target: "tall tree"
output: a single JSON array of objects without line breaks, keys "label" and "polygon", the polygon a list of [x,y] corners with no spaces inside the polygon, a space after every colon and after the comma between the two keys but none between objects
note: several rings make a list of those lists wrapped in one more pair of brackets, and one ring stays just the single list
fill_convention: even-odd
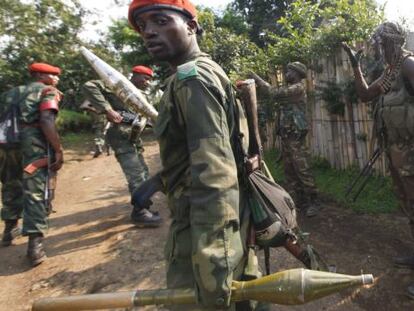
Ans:
[{"label": "tall tree", "polygon": [[280,33],[281,29],[279,25],[275,22],[280,18],[284,16],[287,9],[294,0],[233,0],[232,5],[233,9],[244,17],[246,21],[250,26],[250,32],[249,32],[251,40],[260,46],[264,46],[266,42],[264,34],[267,32]]},{"label": "tall tree", "polygon": [[[10,87],[27,83],[28,77],[27,66],[33,62],[46,62],[61,67],[63,71],[59,87],[62,91],[66,91],[66,100],[73,101],[78,92],[80,84],[86,80],[96,76],[91,68],[79,53],[79,47],[86,44],[79,39],[79,35],[83,28],[84,20],[88,13],[81,5],[80,0],[36,0],[28,1],[16,0],[12,1],[6,0],[0,0],[0,92]],[[112,58],[99,44],[95,49],[102,58]]]}]

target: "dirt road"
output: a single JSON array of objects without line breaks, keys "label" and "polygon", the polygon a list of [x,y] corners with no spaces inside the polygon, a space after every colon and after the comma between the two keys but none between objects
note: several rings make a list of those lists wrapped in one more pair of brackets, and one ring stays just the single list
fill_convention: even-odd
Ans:
[{"label": "dirt road", "polygon": [[[165,281],[164,273],[163,250],[168,224],[168,213],[165,207],[165,198],[159,193],[154,200],[154,210],[159,210],[165,220],[165,225],[157,229],[136,229],[129,221],[130,208],[126,182],[114,156],[104,156],[93,160],[88,152],[90,145],[85,143],[67,146],[65,153],[66,163],[59,175],[57,196],[54,204],[56,211],[51,218],[51,228],[45,244],[49,260],[34,269],[29,267],[26,257],[26,238],[18,238],[14,246],[0,249],[0,310],[30,310],[31,303],[37,298],[66,295],[164,287]],[[414,281],[414,272],[407,270],[399,270],[392,266],[391,258],[397,253],[414,247],[410,242],[407,221],[399,214],[378,216],[358,215],[325,201],[323,215],[310,220],[306,219],[302,225],[304,230],[311,233],[310,241],[326,258],[329,263],[337,266],[337,272],[350,274],[373,273],[377,278],[376,284],[368,289],[347,291],[304,306],[292,307],[274,307],[273,310],[414,310],[414,303],[404,296],[404,288],[410,281]],[[283,250],[277,250],[272,253],[272,271],[301,266]],[[159,168],[158,148],[155,142],[146,140],[145,156],[152,173]]]}]

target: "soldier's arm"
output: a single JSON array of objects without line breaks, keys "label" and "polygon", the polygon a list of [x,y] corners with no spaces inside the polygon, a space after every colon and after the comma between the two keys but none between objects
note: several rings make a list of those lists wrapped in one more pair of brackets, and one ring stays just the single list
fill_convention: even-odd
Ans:
[{"label": "soldier's arm", "polygon": [[350,60],[354,74],[355,80],[355,85],[358,96],[362,101],[368,101],[372,100],[378,96],[382,93],[381,83],[382,77],[380,78],[370,85],[368,85],[362,73],[360,65],[360,61],[362,54],[362,49],[357,52],[351,49],[351,47],[345,42],[343,42],[342,45],[348,56]]},{"label": "soldier's arm", "polygon": [[305,94],[305,88],[303,84],[301,83],[295,83],[297,84],[293,84],[286,87],[282,87],[278,88],[273,86],[269,88],[269,95],[272,100],[286,100],[290,97],[296,97],[301,96]]},{"label": "soldier's arm", "polygon": [[55,171],[59,170],[63,164],[63,149],[61,144],[60,139],[56,126],[56,116],[59,110],[58,104],[61,97],[59,93],[56,89],[47,88],[42,92],[42,96],[41,101],[39,106],[40,114],[40,119],[39,121],[40,127],[46,139],[51,146],[55,152],[55,160],[52,164],[50,168]]},{"label": "soldier's arm", "polygon": [[105,112],[109,121],[116,123],[120,123],[122,121],[122,117],[113,109],[111,105],[106,99],[102,92],[103,85],[98,81],[95,80],[86,82],[83,86],[83,93],[86,99],[88,99],[93,107],[97,110],[101,112]]},{"label": "soldier's arm", "polygon": [[230,288],[232,280],[232,272],[241,258],[242,251],[242,245],[240,240],[238,214],[239,198],[237,172],[230,141],[226,115],[222,103],[204,83],[196,79],[190,79],[176,92],[177,104],[182,120],[185,124],[191,165],[190,170],[191,177],[190,196],[190,217],[192,244],[192,264],[200,301],[203,305],[218,308],[222,308],[230,304]]},{"label": "soldier's arm", "polygon": [[407,57],[404,62],[402,67],[403,75],[405,78],[409,83],[411,87],[411,95],[414,96],[414,57]]}]

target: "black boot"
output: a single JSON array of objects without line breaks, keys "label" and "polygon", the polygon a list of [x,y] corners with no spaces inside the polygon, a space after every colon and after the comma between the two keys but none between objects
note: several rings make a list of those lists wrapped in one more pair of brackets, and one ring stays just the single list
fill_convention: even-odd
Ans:
[{"label": "black boot", "polygon": [[140,227],[146,227],[151,228],[158,227],[161,225],[162,221],[161,217],[160,217],[158,212],[151,212],[147,209],[141,209],[133,208],[131,215],[132,222],[137,226]]},{"label": "black boot", "polygon": [[42,241],[43,243],[43,236],[40,234],[32,234],[28,236],[30,237],[29,238],[27,254],[32,266],[34,267],[40,264],[47,258],[43,246]]},{"label": "black boot", "polygon": [[100,145],[95,145],[95,151],[93,155],[93,158],[97,158],[98,157],[103,153],[102,146]]},{"label": "black boot", "polygon": [[414,283],[410,284],[407,288],[407,289],[406,293],[408,297],[414,300]]},{"label": "black boot", "polygon": [[[414,269],[414,253],[413,255],[403,256],[401,256],[393,258],[393,260],[394,264],[398,267],[405,268]],[[414,288],[414,283],[413,285],[413,290]]]},{"label": "black boot", "polygon": [[20,228],[18,228],[18,221],[17,219],[15,220],[5,220],[5,228],[3,234],[2,241],[2,245],[6,247],[11,245],[14,238],[22,234],[21,233]]},{"label": "black boot", "polygon": [[321,208],[321,205],[316,195],[312,195],[310,198],[308,203],[306,207],[305,215],[308,217],[313,217],[318,215]]}]

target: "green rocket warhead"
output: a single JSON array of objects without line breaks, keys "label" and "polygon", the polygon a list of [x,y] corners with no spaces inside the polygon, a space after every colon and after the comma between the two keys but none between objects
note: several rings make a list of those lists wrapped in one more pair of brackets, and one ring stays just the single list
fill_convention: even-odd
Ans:
[{"label": "green rocket warhead", "polygon": [[141,114],[155,121],[158,116],[158,113],[153,106],[148,103],[146,99],[136,87],[123,75],[101,59],[85,47],[81,47],[81,53],[87,60],[97,73],[106,86],[112,90],[121,100],[130,109],[136,113]]},{"label": "green rocket warhead", "polygon": [[[335,293],[349,287],[373,284],[375,278],[370,274],[355,276],[302,269],[291,269],[293,270],[282,271],[265,277],[250,281],[240,282],[234,281],[232,286],[231,301],[234,302],[248,300],[252,300],[284,305],[300,305]],[[40,311],[57,310],[61,311],[76,310],[94,310],[114,308],[123,308],[153,305],[196,304],[196,297],[193,289],[179,289],[173,290],[161,289],[159,290],[149,290],[78,296],[40,299],[34,303],[32,311]]]}]

